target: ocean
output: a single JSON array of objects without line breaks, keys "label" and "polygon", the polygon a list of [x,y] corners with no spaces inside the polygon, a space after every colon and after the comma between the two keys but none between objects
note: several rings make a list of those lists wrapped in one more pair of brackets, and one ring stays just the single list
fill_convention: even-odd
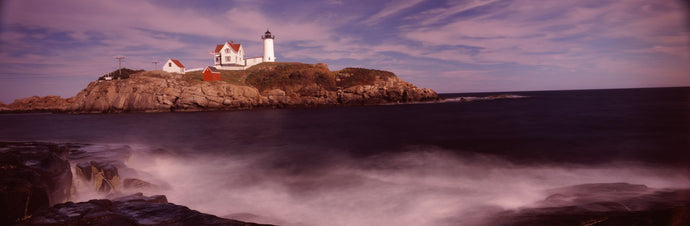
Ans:
[{"label": "ocean", "polygon": [[[690,88],[667,88],[520,92],[443,94],[444,102],[302,109],[266,109],[220,112],[92,114],[0,114],[0,141],[39,141],[90,144],[92,149],[118,151],[124,147],[131,154],[126,164],[137,171],[135,176],[166,185],[154,192],[166,195],[171,202],[223,217],[286,225],[466,225],[479,224],[496,211],[527,207],[544,198],[544,190],[578,184],[624,182],[658,188],[690,188]],[[499,94],[512,94],[507,98],[489,98]]]}]

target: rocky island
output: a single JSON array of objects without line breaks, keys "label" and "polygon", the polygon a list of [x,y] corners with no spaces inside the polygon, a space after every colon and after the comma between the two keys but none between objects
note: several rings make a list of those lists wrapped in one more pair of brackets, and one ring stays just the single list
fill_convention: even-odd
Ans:
[{"label": "rocky island", "polygon": [[189,72],[185,74],[177,74],[160,71],[137,72],[122,79],[93,81],[76,96],[64,99],[58,96],[32,97],[17,100],[13,103],[0,106],[1,112],[60,112],[83,113],[140,112],[198,111],[232,110],[237,109],[329,106],[368,105],[439,100],[437,93],[430,89],[421,89],[408,82],[402,81],[392,72],[358,68],[347,68],[331,72],[325,63],[313,64],[265,62],[245,70],[233,71],[221,71],[221,81],[203,81],[201,72]]}]

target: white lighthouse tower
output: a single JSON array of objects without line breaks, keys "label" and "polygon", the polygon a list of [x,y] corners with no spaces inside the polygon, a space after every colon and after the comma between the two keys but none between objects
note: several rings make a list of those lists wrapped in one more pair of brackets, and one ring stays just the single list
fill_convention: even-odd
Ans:
[{"label": "white lighthouse tower", "polygon": [[263,36],[262,37],[264,45],[264,49],[263,62],[275,62],[274,47],[273,43],[275,36],[271,34],[271,32],[267,30]]}]

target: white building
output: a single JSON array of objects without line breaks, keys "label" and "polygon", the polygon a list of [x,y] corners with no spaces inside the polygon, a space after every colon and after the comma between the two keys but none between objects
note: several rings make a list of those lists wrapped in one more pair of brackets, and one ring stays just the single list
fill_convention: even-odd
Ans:
[{"label": "white building", "polygon": [[264,46],[264,52],[263,61],[266,62],[275,62],[275,58],[274,54],[273,43],[275,36],[270,33],[271,32],[267,30],[267,31],[262,37],[263,42]]},{"label": "white building", "polygon": [[233,43],[233,40],[224,44],[217,45],[214,52],[214,61],[216,67],[226,67],[245,66],[244,57],[244,51],[241,44]]},{"label": "white building", "polygon": [[243,70],[260,63],[265,62],[275,62],[275,58],[273,44],[274,36],[267,30],[265,34],[261,36],[264,46],[264,56],[260,57],[244,58],[244,51],[241,44],[235,43],[232,41],[217,45],[213,53],[214,65],[218,70]]},{"label": "white building", "polygon": [[164,71],[171,73],[185,74],[185,68],[178,60],[174,59],[170,59],[164,64],[163,68],[163,72]]}]

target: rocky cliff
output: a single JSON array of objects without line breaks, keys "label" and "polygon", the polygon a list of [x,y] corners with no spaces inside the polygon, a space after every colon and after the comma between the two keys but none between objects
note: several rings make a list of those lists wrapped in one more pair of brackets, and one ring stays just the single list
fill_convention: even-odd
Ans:
[{"label": "rocky cliff", "polygon": [[202,81],[200,72],[194,72],[181,75],[158,71],[143,72],[132,74],[129,78],[109,81],[99,80],[91,83],[74,97],[66,99],[53,96],[43,97],[33,97],[17,100],[0,111],[44,111],[89,113],[141,111],[148,112],[246,109],[261,107],[307,107],[337,105],[366,105],[438,100],[438,94],[430,89],[421,89],[408,82],[403,81],[391,72],[357,68],[349,68],[331,72],[326,64],[278,63],[263,63],[243,71],[222,71],[221,81]]}]

